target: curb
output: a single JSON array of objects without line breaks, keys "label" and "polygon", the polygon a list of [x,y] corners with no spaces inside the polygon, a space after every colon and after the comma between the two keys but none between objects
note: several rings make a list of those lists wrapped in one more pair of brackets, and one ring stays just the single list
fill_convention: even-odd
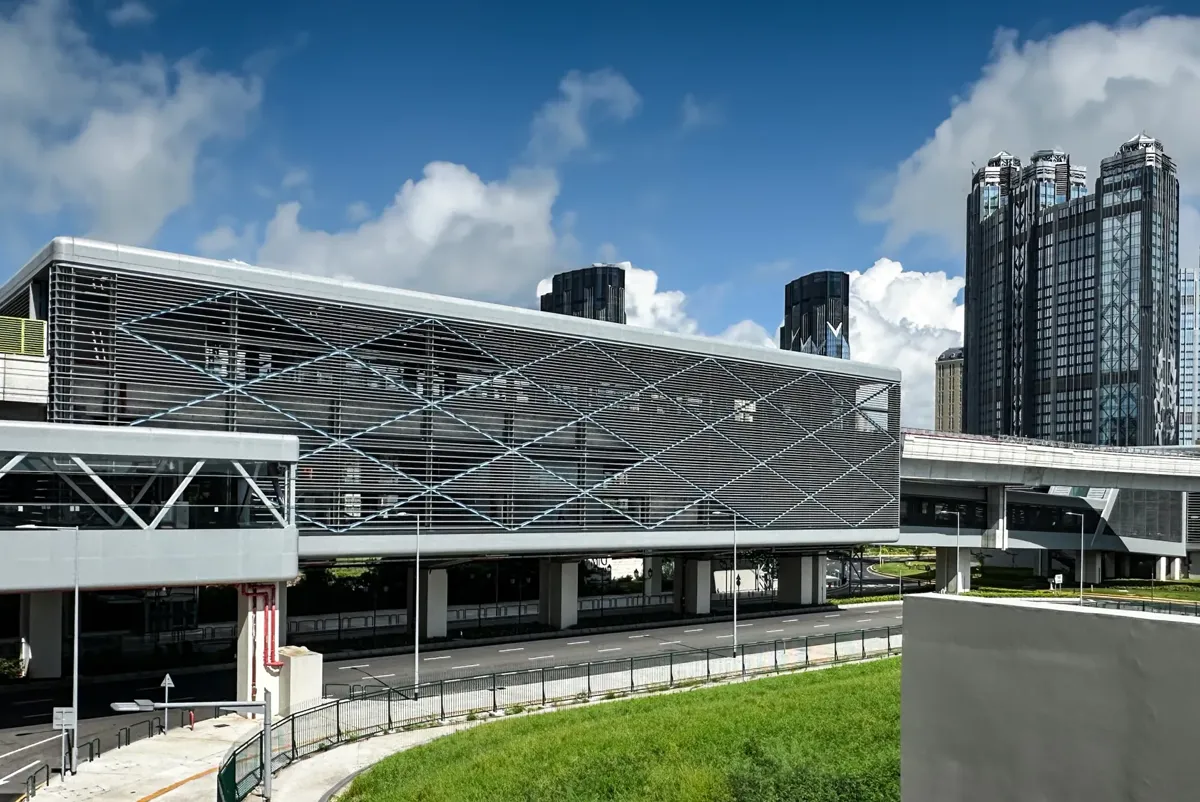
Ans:
[{"label": "curb", "polygon": [[374,763],[358,770],[345,777],[327,791],[320,797],[319,802],[330,802],[339,794],[359,775],[374,767]]}]

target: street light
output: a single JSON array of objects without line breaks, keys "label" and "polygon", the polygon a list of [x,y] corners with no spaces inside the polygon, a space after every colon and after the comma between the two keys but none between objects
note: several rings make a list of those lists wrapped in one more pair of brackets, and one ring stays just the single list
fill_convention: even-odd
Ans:
[{"label": "street light", "polygon": [[420,582],[421,578],[420,571],[420,549],[421,519],[419,513],[398,512],[399,516],[414,518],[416,523],[415,567],[414,574],[415,583],[414,592],[414,698],[419,697],[419,643],[421,626],[420,609]]},{"label": "street light", "polygon": [[29,524],[20,524],[16,529],[30,529],[74,532],[73,577],[73,643],[72,654],[73,660],[72,683],[72,709],[74,713],[72,728],[71,771],[73,775],[77,772],[78,752],[79,688],[80,617],[79,543],[79,527],[58,527]]},{"label": "street light", "polygon": [[1080,520],[1080,553],[1078,569],[1077,570],[1079,578],[1079,604],[1083,607],[1084,601],[1084,570],[1085,544],[1084,540],[1085,536],[1085,518],[1083,513],[1067,511],[1065,516],[1077,516]]}]

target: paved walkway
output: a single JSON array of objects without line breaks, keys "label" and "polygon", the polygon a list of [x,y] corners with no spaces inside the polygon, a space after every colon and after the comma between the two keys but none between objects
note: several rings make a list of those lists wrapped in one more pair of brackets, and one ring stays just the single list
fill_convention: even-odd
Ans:
[{"label": "paved walkway", "polygon": [[37,790],[35,802],[146,802],[150,800],[212,802],[216,797],[216,768],[230,746],[261,727],[260,723],[235,715],[198,723],[194,731],[187,729],[172,729],[168,735],[138,741],[127,747],[106,753],[96,761],[82,764],[74,777],[68,776],[64,782],[55,777],[50,785]]}]

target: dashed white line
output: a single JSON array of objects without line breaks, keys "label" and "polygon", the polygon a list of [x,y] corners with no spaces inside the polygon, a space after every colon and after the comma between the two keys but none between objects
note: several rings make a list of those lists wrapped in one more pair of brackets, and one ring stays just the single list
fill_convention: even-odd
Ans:
[{"label": "dashed white line", "polygon": [[871,621],[873,619],[860,619],[855,622],[857,623],[866,623]]},{"label": "dashed white line", "polygon": [[814,625],[814,628],[819,628],[831,626],[828,624],[817,624],[819,625]]},{"label": "dashed white line", "polygon": [[826,618],[835,617],[840,617],[840,614],[829,614],[825,615]]},{"label": "dashed white line", "polygon": [[785,630],[783,629],[772,629],[766,631],[768,634],[782,632]]},{"label": "dashed white line", "polygon": [[795,623],[799,620],[797,619],[785,619],[787,620],[782,620],[781,623]]},{"label": "dashed white line", "polygon": [[437,660],[450,659],[451,655],[445,655],[443,656],[436,656],[428,657],[424,658],[424,661],[432,661]]},{"label": "dashed white line", "polygon": [[355,665],[344,666],[338,667],[338,670],[357,669],[367,668],[371,664],[359,664]]},{"label": "dashed white line", "polygon": [[[395,677],[397,675],[394,673],[390,673],[386,674],[382,674],[374,675],[374,679],[383,679]],[[180,698],[176,701],[186,701],[189,699]]]},{"label": "dashed white line", "polygon": [[879,610],[869,610],[865,611],[868,614],[876,614],[880,612]]},{"label": "dashed white line", "polygon": [[895,619],[901,619],[904,617],[901,615],[897,615],[899,616],[895,616]]},{"label": "dashed white line", "polygon": [[733,638],[732,634],[726,634],[724,635],[720,635],[714,636],[718,639],[729,638]]},{"label": "dashed white line", "polygon": [[661,642],[660,645],[677,645],[681,643],[681,641],[675,640],[676,641],[671,641]]},{"label": "dashed white line", "polygon": [[631,635],[627,637],[630,639],[635,639],[649,637],[645,634],[638,634],[636,635]]},{"label": "dashed white line", "polygon": [[744,623],[742,624],[737,624],[736,627],[739,628],[746,627],[750,627],[754,625],[750,623]]},{"label": "dashed white line", "polygon": [[590,643],[590,640],[585,640],[581,641],[570,642],[566,645],[584,645]]},{"label": "dashed white line", "polygon": [[479,667],[480,664],[469,664],[456,666],[451,667],[451,670],[458,670]]},{"label": "dashed white line", "polygon": [[703,631],[703,628],[696,628],[692,629],[687,629],[683,631],[686,633],[692,633],[699,632]]},{"label": "dashed white line", "polygon": [[529,661],[545,659],[550,659],[554,658],[554,655],[543,655],[539,656],[535,656],[527,658]]},{"label": "dashed white line", "polygon": [[608,652],[617,651],[621,650],[621,647],[612,647],[608,648],[600,649],[599,648],[598,653],[603,653]]},{"label": "dashed white line", "polygon": [[500,649],[498,653],[504,653],[522,651],[524,650],[524,647],[516,647],[514,648]]}]

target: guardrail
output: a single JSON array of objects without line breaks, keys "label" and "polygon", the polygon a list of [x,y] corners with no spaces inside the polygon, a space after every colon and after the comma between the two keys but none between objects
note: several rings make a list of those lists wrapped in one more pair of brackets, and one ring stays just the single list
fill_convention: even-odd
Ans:
[{"label": "guardrail", "polygon": [[329,684],[325,692],[345,689],[346,697],[330,700],[287,716],[271,725],[267,747],[260,732],[233,747],[222,761],[217,774],[217,802],[242,802],[262,781],[265,761],[273,772],[311,754],[345,742],[448,717],[520,711],[527,707],[566,701],[582,702],[596,697],[613,698],[630,693],[703,683],[719,678],[764,674],[822,664],[854,661],[901,651],[902,626],[895,626],[743,644],[735,648],[699,649],[636,657],[423,682],[418,686],[397,687]]},{"label": "guardrail", "polygon": [[[44,764],[25,779],[25,797],[30,798],[34,797],[38,788],[48,785],[50,781],[51,771],[49,764]],[[44,782],[38,783],[38,777],[44,773],[45,777]]]},{"label": "guardrail", "polygon": [[[1085,606],[1090,606],[1109,609],[1131,610],[1190,616],[1200,616],[1200,603],[1165,599],[1161,600],[1151,599],[1117,599],[1085,597]],[[1074,600],[1056,599],[1058,601],[1075,603]]]},{"label": "guardrail", "polygon": [[[140,729],[144,725],[147,729],[147,738],[152,738],[156,734],[163,731],[162,721],[160,717],[156,716],[149,719],[126,726],[122,727],[117,730],[117,747],[119,750],[123,746],[129,746],[132,742],[132,734],[135,728]],[[164,712],[165,715],[169,713]]]}]

